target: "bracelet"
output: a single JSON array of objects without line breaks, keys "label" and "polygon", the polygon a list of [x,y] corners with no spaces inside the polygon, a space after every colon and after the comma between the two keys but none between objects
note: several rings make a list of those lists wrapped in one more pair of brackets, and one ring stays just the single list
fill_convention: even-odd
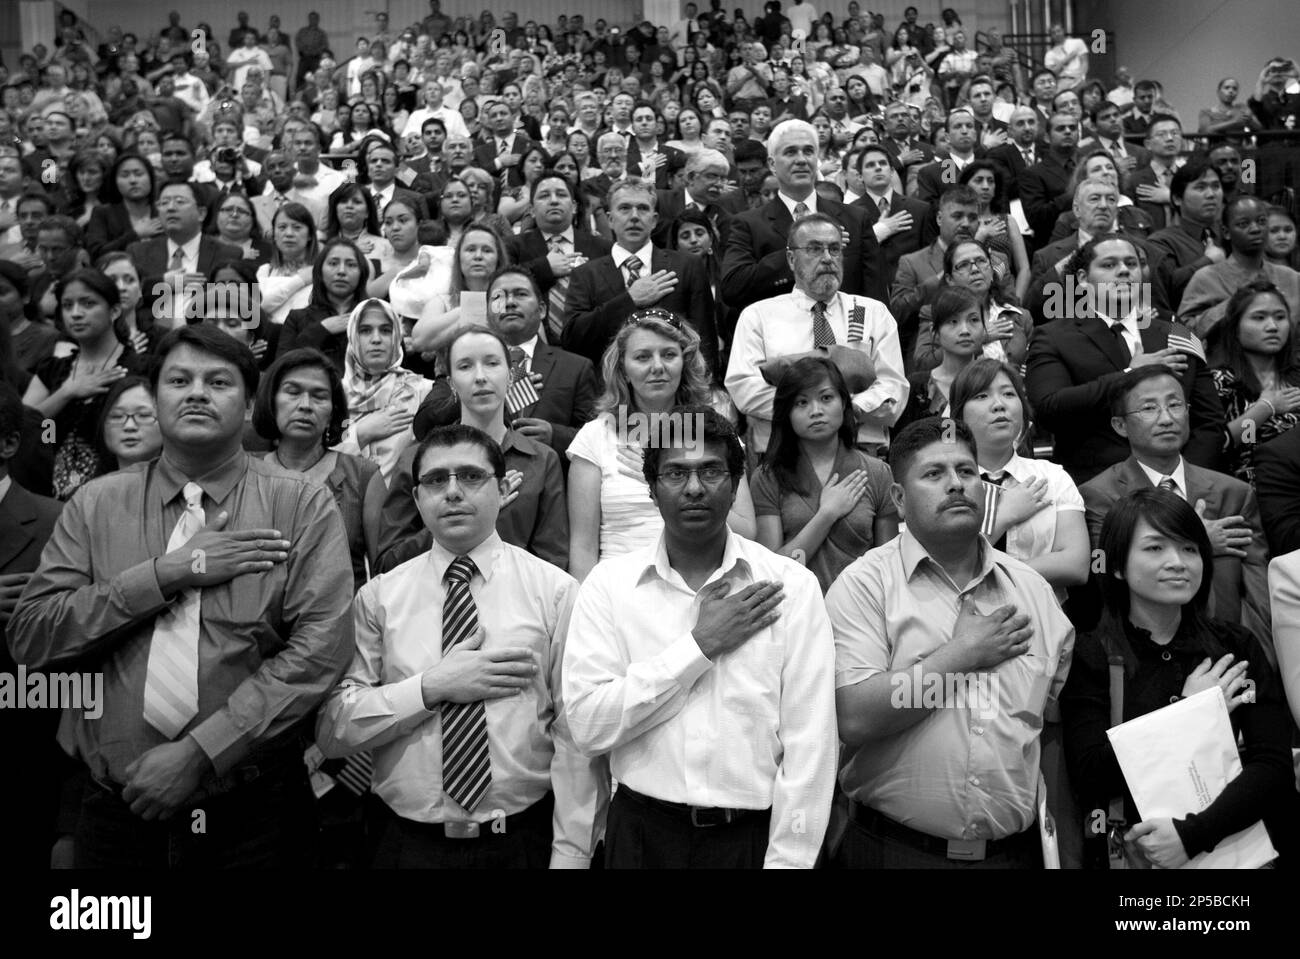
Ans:
[{"label": "bracelet", "polygon": [[1277,412],[1276,408],[1272,402],[1262,396],[1257,402],[1261,402],[1267,405],[1270,410],[1270,418],[1276,416]]}]

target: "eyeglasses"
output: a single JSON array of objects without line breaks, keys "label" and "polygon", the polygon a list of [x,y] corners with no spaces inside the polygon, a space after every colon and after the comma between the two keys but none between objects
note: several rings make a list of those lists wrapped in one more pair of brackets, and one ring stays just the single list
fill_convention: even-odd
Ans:
[{"label": "eyeglasses", "polygon": [[953,271],[963,273],[970,272],[976,269],[984,270],[990,268],[991,262],[987,257],[978,257],[961,261],[953,264]]},{"label": "eyeglasses", "polygon": [[680,331],[683,327],[681,318],[670,311],[657,308],[651,308],[637,311],[630,315],[626,321],[625,326],[641,326],[645,321],[653,320],[665,323]]},{"label": "eyeglasses", "polygon": [[224,207],[219,210],[220,213],[244,216],[252,216],[252,212],[241,206],[231,206],[227,207]]},{"label": "eyeglasses", "polygon": [[152,411],[140,411],[135,413],[117,412],[109,413],[104,420],[107,424],[117,427],[123,426],[129,420],[134,421],[137,426],[148,426],[153,424],[157,421],[156,413]]},{"label": "eyeglasses", "polygon": [[482,487],[494,474],[486,470],[475,468],[468,468],[457,471],[450,471],[443,469],[433,469],[420,476],[418,481],[421,486],[437,491],[445,490],[453,477],[457,479],[459,485],[468,490],[476,490]]},{"label": "eyeglasses", "polygon": [[818,242],[812,242],[799,247],[791,247],[792,250],[807,252],[815,258],[820,258],[828,254],[833,258],[839,258],[842,254],[844,249],[843,245],[839,243],[825,244]]},{"label": "eyeglasses", "polygon": [[675,467],[664,470],[657,474],[657,479],[667,487],[673,489],[680,489],[685,487],[691,476],[697,476],[704,485],[710,487],[717,487],[731,474],[725,467],[707,467],[696,469],[679,468]]},{"label": "eyeglasses", "polygon": [[1166,412],[1173,418],[1177,419],[1183,417],[1186,413],[1188,408],[1186,402],[1179,400],[1173,400],[1167,404],[1147,403],[1136,409],[1125,411],[1126,415],[1134,415],[1146,422],[1154,422],[1162,412]]}]

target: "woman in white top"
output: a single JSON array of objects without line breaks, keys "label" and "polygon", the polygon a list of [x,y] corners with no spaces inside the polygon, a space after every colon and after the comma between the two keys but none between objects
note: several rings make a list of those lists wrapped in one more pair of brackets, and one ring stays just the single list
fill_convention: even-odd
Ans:
[{"label": "woman in white top", "polygon": [[[696,333],[673,314],[656,308],[633,312],[606,351],[601,365],[605,390],[597,405],[599,415],[580,429],[566,452],[571,461],[568,482],[570,532],[569,573],[582,581],[600,559],[623,554],[657,542],[664,525],[642,473],[643,448],[660,435],[651,417],[678,405],[714,402]],[[740,484],[728,523],[734,532],[752,539],[756,534],[756,519],[747,481]]]},{"label": "woman in white top", "polygon": [[[413,347],[422,352],[429,352],[444,348],[448,339],[462,319],[461,300],[463,292],[486,292],[489,280],[498,267],[509,263],[509,257],[503,240],[498,232],[487,226],[475,224],[467,227],[460,237],[452,267],[450,293],[430,295],[412,332]],[[471,317],[478,322],[483,322],[483,318]]]},{"label": "woman in white top", "polygon": [[271,262],[258,268],[257,277],[264,320],[281,326],[293,310],[305,308],[309,304],[313,280],[312,269],[318,249],[316,224],[310,212],[301,204],[291,201],[277,210],[272,219]]},{"label": "woman in white top", "polygon": [[411,427],[416,411],[433,386],[430,380],[403,368],[402,326],[399,318],[387,302],[373,298],[362,301],[352,312],[348,324],[348,341],[343,380],[350,422],[338,451],[362,456],[377,464],[386,484],[391,486],[391,478],[402,452],[417,440]]},{"label": "woman in white top", "polygon": [[[1022,380],[1014,368],[996,360],[981,357],[969,365],[956,378],[950,392],[952,416],[969,426],[976,442],[978,463],[986,488],[985,532],[991,543],[1035,569],[1053,588],[1059,600],[1064,601],[1067,587],[1081,585],[1087,582],[1091,553],[1082,497],[1063,467],[1049,461],[1028,459],[1018,454],[1016,449],[1029,431],[1027,398]],[[993,487],[1000,480],[1000,492]]]}]

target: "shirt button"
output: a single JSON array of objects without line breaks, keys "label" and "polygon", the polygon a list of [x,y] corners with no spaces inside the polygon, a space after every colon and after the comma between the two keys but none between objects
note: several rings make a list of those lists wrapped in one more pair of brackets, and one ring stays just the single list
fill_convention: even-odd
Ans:
[{"label": "shirt button", "polygon": [[1167,662],[1172,659],[1171,653],[1167,650],[1161,653],[1161,659]]}]

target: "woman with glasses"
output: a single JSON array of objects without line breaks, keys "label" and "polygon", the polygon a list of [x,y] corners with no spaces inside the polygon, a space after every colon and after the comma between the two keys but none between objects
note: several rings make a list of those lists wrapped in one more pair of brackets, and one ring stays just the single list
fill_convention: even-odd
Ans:
[{"label": "woman with glasses", "polygon": [[1091,554],[1083,500],[1076,486],[1064,469],[1055,463],[1024,457],[1019,452],[1032,427],[1025,387],[1018,371],[1007,363],[985,357],[974,360],[958,374],[950,389],[952,418],[969,426],[976,441],[976,455],[986,491],[985,534],[996,547],[1032,567],[1054,588],[1058,599],[1064,603],[1067,588],[1087,582]]},{"label": "woman with glasses", "polygon": [[1257,444],[1266,443],[1300,423],[1300,367],[1294,351],[1295,340],[1289,306],[1277,287],[1261,277],[1240,288],[1228,301],[1225,318],[1216,330],[1215,366],[1210,371],[1225,412],[1232,441],[1226,473],[1254,484],[1253,452]]},{"label": "woman with glasses", "polygon": [[1014,218],[1010,217],[1003,168],[1000,164],[989,160],[975,159],[961,173],[958,183],[970,186],[977,197],[980,223],[974,239],[985,243],[990,251],[1001,254],[1013,267],[1015,274],[1015,296],[1023,302],[1028,291],[1031,278],[1030,263],[1024,242]]},{"label": "woman with glasses", "polygon": [[148,379],[141,375],[128,375],[117,381],[109,390],[104,399],[104,410],[98,429],[99,444],[106,470],[123,469],[136,463],[152,460],[160,454],[162,447],[161,433],[158,426],[155,403]]},{"label": "woman with glasses", "polygon": [[899,515],[890,493],[892,474],[885,463],[856,449],[857,426],[850,393],[840,370],[826,358],[806,357],[795,362],[778,381],[773,402],[772,434],[762,462],[751,483],[759,543],[788,557],[802,552],[805,564],[816,574],[824,594],[846,566],[870,549],[888,541],[898,534]]},{"label": "woman with glasses", "polygon": [[377,554],[377,543],[370,537],[364,520],[367,510],[376,516],[381,509],[386,490],[378,465],[364,457],[332,449],[341,442],[349,410],[341,380],[331,361],[316,349],[296,349],[281,356],[261,378],[253,408],[252,427],[272,448],[263,458],[290,472],[298,473],[330,490],[340,511],[351,555],[355,590],[367,580],[367,560]]},{"label": "woman with glasses", "polygon": [[[1030,316],[1013,303],[1004,299],[998,289],[993,261],[985,244],[972,240],[959,240],[950,244],[944,253],[943,282],[949,287],[964,289],[977,296],[983,333],[981,347],[982,355],[1020,367],[1025,361],[1033,325]],[[934,327],[923,306],[913,357],[915,370],[922,371],[930,369],[942,360],[941,351],[933,338]]]},{"label": "woman with glasses", "polygon": [[[1084,810],[1098,809],[1103,822],[1111,798],[1122,797],[1126,821],[1111,837],[1134,868],[1177,868],[1262,819],[1285,860],[1295,829],[1297,797],[1291,755],[1291,720],[1280,685],[1254,636],[1237,625],[1205,615],[1212,584],[1213,550],[1202,520],[1179,495],[1150,487],[1117,500],[1107,515],[1100,531],[1103,615],[1096,629],[1078,636],[1069,675],[1060,699],[1069,777],[1078,786]],[[1242,741],[1240,771],[1204,809],[1181,816],[1158,816],[1142,821],[1106,732],[1116,708],[1125,722],[1217,686],[1222,692],[1235,742]],[[1094,858],[1105,869],[1104,848]]]},{"label": "woman with glasses", "polygon": [[[642,473],[643,447],[657,438],[655,415],[662,417],[677,404],[719,404],[710,385],[697,334],[677,316],[664,310],[650,309],[633,312],[605,352],[601,366],[605,390],[597,404],[598,416],[580,429],[566,452],[570,461],[568,496],[570,521],[569,572],[582,581],[599,560],[654,544],[662,533],[663,523]],[[756,525],[747,482],[740,485],[728,524],[739,534],[753,539]]]},{"label": "woman with glasses", "polygon": [[240,249],[245,259],[259,265],[271,262],[271,245],[262,238],[255,211],[251,202],[245,194],[232,192],[218,198],[212,209],[206,229],[209,234],[214,234],[223,242]]}]

